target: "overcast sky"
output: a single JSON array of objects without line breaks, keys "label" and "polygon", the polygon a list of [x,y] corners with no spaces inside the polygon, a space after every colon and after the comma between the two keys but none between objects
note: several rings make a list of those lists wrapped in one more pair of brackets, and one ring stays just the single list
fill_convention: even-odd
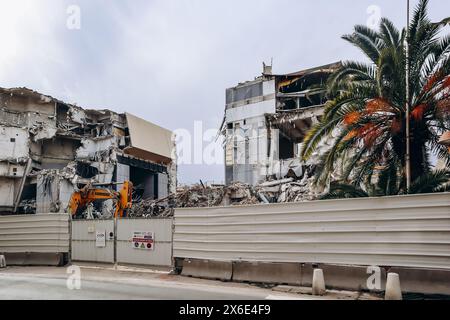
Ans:
[{"label": "overcast sky", "polygon": [[[218,127],[223,117],[225,89],[245,80],[250,80],[261,73],[263,61],[269,62],[273,57],[274,73],[291,72],[336,61],[352,59],[363,60],[363,56],[339,37],[350,32],[355,24],[367,24],[377,13],[377,7],[398,26],[404,25],[406,17],[406,0],[338,0],[228,0],[224,1],[196,0],[165,0],[161,1],[135,0],[0,0],[0,87],[28,87],[71,103],[90,108],[106,108],[121,112],[127,111],[172,130],[183,128],[193,132],[194,121],[201,120],[205,130]],[[193,183],[199,180],[221,182],[224,174],[223,165],[184,165],[179,168],[179,180],[183,183]],[[430,0],[430,16],[434,21],[450,15],[450,0]],[[67,29],[67,21],[74,16],[66,11],[70,5],[77,5],[81,11],[80,29]]]}]

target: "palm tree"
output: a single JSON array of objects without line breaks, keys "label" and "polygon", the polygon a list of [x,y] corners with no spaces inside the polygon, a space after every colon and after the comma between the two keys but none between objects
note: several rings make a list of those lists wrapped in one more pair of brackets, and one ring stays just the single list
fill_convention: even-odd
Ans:
[{"label": "palm tree", "polygon": [[[324,115],[320,122],[312,128],[305,138],[302,150],[302,157],[305,161],[312,155],[322,141],[326,139],[334,139],[331,149],[321,156],[317,179],[318,183],[325,184],[331,172],[336,171],[336,163],[341,163],[343,167],[341,180],[357,186],[371,181],[373,173],[380,172],[394,163],[399,169],[398,175],[404,175],[406,143],[406,91],[405,70],[407,61],[405,55],[405,29],[399,31],[388,19],[382,18],[378,32],[365,26],[356,25],[352,34],[343,36],[344,39],[357,47],[368,57],[371,63],[344,62],[342,67],[330,77],[326,85],[329,100],[325,107]],[[411,157],[411,173],[412,181],[416,180],[423,174],[431,173],[431,156],[436,155],[444,160],[446,166],[450,166],[450,155],[446,147],[437,143],[443,132],[450,130],[450,35],[439,36],[448,19],[438,23],[433,23],[428,19],[427,10],[428,0],[421,0],[415,9],[409,30],[410,103]],[[400,181],[399,189],[404,189],[405,180]]]}]

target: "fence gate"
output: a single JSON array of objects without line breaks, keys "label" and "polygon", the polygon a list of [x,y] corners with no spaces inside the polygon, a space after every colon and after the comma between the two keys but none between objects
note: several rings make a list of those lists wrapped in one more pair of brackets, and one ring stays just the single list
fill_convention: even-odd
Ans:
[{"label": "fence gate", "polygon": [[132,219],[125,218],[116,220],[72,220],[72,246],[71,257],[73,261],[82,261],[116,263],[169,267],[172,263],[172,224],[173,222],[171,218],[138,219]]},{"label": "fence gate", "polygon": [[115,235],[114,219],[109,220],[72,220],[72,243],[71,258],[75,261],[85,261],[100,262],[115,263],[114,241]]},{"label": "fence gate", "polygon": [[171,266],[172,262],[172,219],[168,218],[155,218],[151,219],[121,219],[117,220],[117,254],[116,258],[118,263],[145,265],[158,266]]}]

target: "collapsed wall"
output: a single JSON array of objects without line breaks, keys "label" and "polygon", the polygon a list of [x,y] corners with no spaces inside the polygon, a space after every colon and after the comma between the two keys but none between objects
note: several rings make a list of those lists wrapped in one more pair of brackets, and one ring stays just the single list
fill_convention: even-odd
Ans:
[{"label": "collapsed wall", "polygon": [[[87,110],[25,88],[16,88],[8,89],[0,88],[0,213],[34,213],[65,212],[72,193],[88,184],[102,184],[119,189],[122,181],[130,180],[135,186],[133,197],[138,200],[143,199],[158,199],[166,196],[176,188],[176,164],[172,156],[175,146],[170,131],[127,113],[122,114],[107,110]],[[96,209],[101,213],[105,204],[101,204]]]}]

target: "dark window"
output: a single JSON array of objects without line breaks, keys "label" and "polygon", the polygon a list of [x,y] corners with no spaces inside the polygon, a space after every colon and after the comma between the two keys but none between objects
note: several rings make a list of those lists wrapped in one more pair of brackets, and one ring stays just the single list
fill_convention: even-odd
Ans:
[{"label": "dark window", "polygon": [[280,133],[279,140],[279,159],[281,160],[290,159],[294,157],[294,143],[287,138],[283,136]]},{"label": "dark window", "polygon": [[240,87],[231,88],[226,90],[226,102],[227,104],[239,101],[246,100],[263,95],[263,82],[259,82],[254,84],[249,85],[245,85]]},{"label": "dark window", "polygon": [[15,138],[10,138],[10,142],[14,143],[16,140]]},{"label": "dark window", "polygon": [[158,176],[155,172],[148,170],[136,167],[130,166],[130,180],[133,184],[133,200],[148,199],[157,199],[158,195]]},{"label": "dark window", "polygon": [[99,172],[97,168],[93,167],[86,163],[78,162],[77,164],[76,171],[77,175],[78,175],[84,178],[90,179],[95,177]]}]

